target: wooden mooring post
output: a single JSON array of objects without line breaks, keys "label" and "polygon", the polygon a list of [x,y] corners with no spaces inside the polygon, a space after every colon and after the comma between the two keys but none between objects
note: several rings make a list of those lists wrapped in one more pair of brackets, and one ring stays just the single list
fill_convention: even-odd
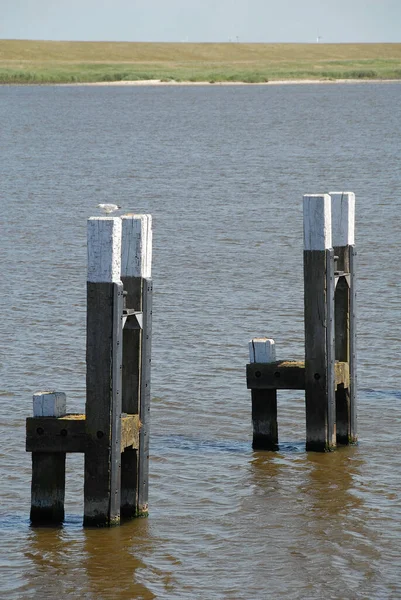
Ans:
[{"label": "wooden mooring post", "polygon": [[[255,352],[247,366],[247,384],[252,396],[253,448],[271,450],[277,446],[277,407],[276,390],[281,389],[305,389],[306,431],[306,450],[325,451],[335,449],[338,444],[349,444],[357,441],[356,409],[356,339],[355,316],[355,256],[354,235],[355,195],[350,192],[335,192],[328,194],[303,196],[304,230],[304,295],[305,361],[276,361],[274,356],[266,360],[255,359]],[[255,339],[250,341],[250,347],[257,347],[261,340]],[[274,341],[269,339],[269,344],[273,347]]]},{"label": "wooden mooring post", "polygon": [[31,522],[35,525],[58,524],[64,520],[65,460],[67,452],[83,452],[85,457],[84,500],[84,526],[107,526],[118,524],[121,516],[125,518],[148,514],[148,478],[152,299],[151,256],[152,234],[150,215],[127,215],[122,218],[116,217],[89,218],[88,224],[87,342],[86,411],[84,415],[66,414],[66,395],[59,392],[42,392],[34,395],[34,416],[27,419],[26,450],[32,452]]}]

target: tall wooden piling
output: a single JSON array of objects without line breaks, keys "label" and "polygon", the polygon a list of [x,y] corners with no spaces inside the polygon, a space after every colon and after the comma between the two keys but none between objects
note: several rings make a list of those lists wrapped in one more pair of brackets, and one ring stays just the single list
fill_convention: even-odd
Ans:
[{"label": "tall wooden piling", "polygon": [[305,326],[305,389],[306,411],[306,449],[321,451],[333,449],[336,445],[335,396],[334,340],[335,334],[334,311],[334,251],[332,247],[331,226],[331,200],[328,194],[321,195],[304,195],[303,207],[304,219],[304,290]]},{"label": "tall wooden piling", "polygon": [[[32,455],[32,468],[31,501],[30,520],[33,525],[39,525],[48,524],[57,525],[62,523],[64,519],[65,475],[66,452],[52,452],[34,451]],[[61,417],[66,414],[66,395],[61,392],[45,392],[34,393],[33,400],[33,418],[47,418]],[[40,440],[44,433],[43,422],[37,422],[36,434]]]},{"label": "tall wooden piling", "polygon": [[151,296],[152,222],[151,215],[127,215],[122,217],[122,247],[121,278],[124,286],[126,323],[123,332],[122,409],[124,413],[139,414],[141,426],[139,440],[139,448],[126,447],[121,457],[121,516],[127,518],[148,514],[149,413],[150,409],[150,354],[151,332]]},{"label": "tall wooden piling", "polygon": [[356,339],[355,316],[355,248],[354,244],[355,216],[355,195],[351,192],[330,192],[332,203],[332,230],[333,244],[336,260],[335,280],[336,284],[335,295],[335,357],[337,361],[342,361],[349,364],[349,386],[338,386],[336,392],[336,409],[337,443],[344,444],[355,442],[357,438],[356,407]]},{"label": "tall wooden piling", "polygon": [[88,219],[88,271],[87,294],[87,338],[86,419],[87,447],[85,455],[84,506],[84,525],[94,525],[99,526],[117,524],[120,518],[121,439],[121,404],[123,286],[120,280],[121,254],[121,219],[104,217],[94,218]]},{"label": "tall wooden piling", "polygon": [[[278,444],[277,405],[277,389],[251,389],[253,437],[252,447],[256,450],[278,450]],[[254,338],[249,343],[250,364],[258,363],[263,364],[276,362],[275,343],[273,339],[263,338]]]},{"label": "tall wooden piling", "polygon": [[305,361],[275,361],[274,356],[267,360],[258,350],[264,346],[252,340],[250,344],[251,363],[247,365],[247,385],[252,394],[253,448],[277,447],[277,389],[305,389],[306,427],[306,450],[325,451],[334,449],[337,444],[348,444],[357,441],[356,387],[355,266],[354,226],[355,216],[355,195],[350,192],[333,192],[329,194],[303,195],[304,230],[304,297]]},{"label": "tall wooden piling", "polygon": [[148,514],[149,433],[152,295],[151,265],[152,243],[151,215],[134,215],[121,218],[89,218],[88,223],[87,337],[86,352],[87,373],[86,380],[86,414],[66,414],[66,394],[55,392],[37,393],[34,397],[34,416],[26,419],[26,450],[32,453],[32,487],[31,520],[33,524],[53,524],[62,522],[64,517],[65,461],[67,451],[85,453],[84,496],[84,526],[109,526],[119,523],[121,515],[128,517]]}]

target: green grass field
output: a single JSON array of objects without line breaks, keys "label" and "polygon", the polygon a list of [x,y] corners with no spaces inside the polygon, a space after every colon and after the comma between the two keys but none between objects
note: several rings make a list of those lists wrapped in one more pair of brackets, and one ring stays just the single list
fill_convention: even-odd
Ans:
[{"label": "green grass field", "polygon": [[206,43],[202,44],[180,43],[90,42],[60,42],[44,41],[0,40],[0,83],[55,83],[125,81],[159,79],[163,81],[175,81],[240,82],[255,83],[278,80],[316,79],[321,80],[346,79],[401,79],[401,44],[278,44]]}]

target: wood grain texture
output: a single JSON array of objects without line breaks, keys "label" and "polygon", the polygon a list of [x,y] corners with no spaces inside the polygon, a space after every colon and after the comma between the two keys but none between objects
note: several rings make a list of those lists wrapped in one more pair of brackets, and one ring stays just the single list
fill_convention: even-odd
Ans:
[{"label": "wood grain texture", "polygon": [[141,425],[139,440],[138,490],[138,500],[137,515],[147,516],[148,512],[149,460],[150,411],[151,393],[151,353],[152,331],[152,315],[153,283],[151,279],[144,279],[143,284],[143,324],[142,347],[141,351],[142,359],[140,394],[140,409],[139,413]]},{"label": "wood grain texture", "polygon": [[65,475],[65,466],[66,454],[61,452],[56,453],[38,452],[32,452],[32,459],[31,507],[30,514],[30,518],[32,525],[57,525],[62,523],[64,519]]},{"label": "wood grain texture", "polygon": [[350,443],[356,443],[358,438],[357,415],[357,309],[356,268],[357,252],[355,246],[350,246],[349,258],[350,264],[350,280],[351,284],[350,289],[350,352],[349,360],[350,376]]},{"label": "wood grain texture", "polygon": [[[135,414],[139,417],[139,407],[141,372],[141,362],[142,330],[130,328],[129,319],[123,331],[123,354],[122,377],[122,410],[128,413]],[[138,445],[134,448],[128,449],[121,455],[121,497],[120,502],[121,518],[131,518],[136,516],[138,509],[138,470],[139,460]],[[124,290],[126,294],[126,308],[142,311],[143,279],[139,277],[122,276]]]},{"label": "wood grain texture", "polygon": [[332,247],[331,224],[331,197],[327,194],[303,195],[303,219],[304,241],[304,250],[324,250]]},{"label": "wood grain texture", "polygon": [[92,217],[88,219],[87,226],[88,281],[93,283],[114,282],[120,281],[121,261],[121,232],[122,226],[120,217]]},{"label": "wood grain texture", "polygon": [[[247,379],[247,385],[248,389],[292,389],[305,390],[305,361],[277,361],[273,363],[254,363],[246,365]],[[347,363],[336,361],[334,366],[335,376],[335,386],[342,385],[349,386],[349,367]]]},{"label": "wood grain texture", "polygon": [[252,413],[253,436],[252,447],[255,450],[269,450],[273,451],[278,449],[278,433],[277,410],[277,391],[274,389],[255,389],[251,391]]},{"label": "wood grain texture", "polygon": [[[45,452],[84,453],[90,445],[90,438],[87,434],[86,429],[85,414],[79,414],[75,415],[71,414],[61,418],[41,417],[31,417],[26,420],[26,450],[29,452]],[[121,453],[126,447],[138,448],[139,432],[139,415],[123,415],[121,418]]]},{"label": "wood grain texture", "polygon": [[33,395],[33,416],[40,416],[59,417],[66,414],[66,394],[62,392],[50,391],[43,392],[38,392]]},{"label": "wood grain texture", "polygon": [[355,240],[355,194],[352,192],[330,192],[332,220],[332,243],[334,247],[339,246],[348,246],[354,244]]},{"label": "wood grain texture", "polygon": [[304,251],[304,298],[305,320],[305,390],[306,412],[306,450],[324,451],[335,447],[335,410],[334,389],[335,385],[334,358],[334,349],[333,347],[332,366],[329,365],[328,344],[334,343],[334,307],[328,308],[328,302],[334,303],[334,296],[328,288],[330,272],[334,282],[334,254],[332,250],[320,250]]},{"label": "wood grain texture", "polygon": [[271,338],[253,338],[249,343],[249,355],[250,363],[268,363],[276,361],[276,356],[275,341]]},{"label": "wood grain texture", "polygon": [[120,459],[121,437],[121,369],[123,288],[121,283],[95,283],[87,281],[87,365],[86,430],[90,444],[85,454],[84,511],[84,525],[110,525],[118,522],[120,513]]}]

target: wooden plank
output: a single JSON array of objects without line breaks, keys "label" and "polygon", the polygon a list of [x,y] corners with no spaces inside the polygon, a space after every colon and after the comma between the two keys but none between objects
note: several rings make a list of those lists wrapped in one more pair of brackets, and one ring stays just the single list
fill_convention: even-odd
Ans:
[{"label": "wooden plank", "polygon": [[138,489],[138,495],[137,516],[148,516],[149,461],[150,408],[151,394],[151,351],[152,329],[152,306],[153,284],[151,278],[144,278],[143,293],[143,325],[142,348],[141,350],[142,360],[140,394],[140,413],[139,413],[141,425],[139,439]]},{"label": "wooden plank", "polygon": [[[247,389],[290,389],[305,390],[305,361],[277,361],[269,364],[255,363],[246,365],[247,379]],[[349,367],[348,363],[336,361],[334,366],[335,370],[335,386],[342,385],[349,386]]]},{"label": "wooden plank", "polygon": [[[151,273],[152,238],[152,222],[151,215],[123,215],[122,220],[122,254],[121,277],[126,295],[126,308],[138,311],[143,311],[144,277],[150,277]],[[132,321],[128,319],[123,332],[123,365],[122,386],[123,396],[122,401],[123,411],[140,415],[140,395],[142,360],[142,348],[143,330],[131,325]],[[139,453],[136,448],[127,448],[121,456],[121,516],[125,518],[131,518],[138,515],[138,483]]]},{"label": "wooden plank", "polygon": [[326,340],[326,352],[327,362],[326,366],[327,372],[327,420],[329,449],[334,448],[336,444],[336,416],[335,389],[336,385],[335,370],[335,306],[334,302],[335,298],[335,274],[334,253],[334,249],[326,249],[326,295],[325,302],[327,313]]},{"label": "wooden plank", "polygon": [[[89,445],[84,414],[69,414],[61,418],[41,417],[31,417],[26,420],[26,450],[29,452],[45,452],[84,453]],[[139,441],[139,415],[123,415],[121,418],[121,452],[126,448],[137,449]]]},{"label": "wooden plank", "polygon": [[248,389],[292,389],[305,390],[305,365],[304,361],[276,361],[269,363],[255,363],[247,365],[247,385]]},{"label": "wooden plank", "polygon": [[335,427],[335,400],[334,396],[335,380],[334,357],[334,253],[332,246],[331,197],[327,194],[303,196],[304,229],[304,285],[305,333],[305,390],[306,412],[306,450],[325,451],[334,448],[336,444]]},{"label": "wooden plank", "polygon": [[[331,192],[332,204],[333,236],[333,242],[335,253],[338,257],[337,270],[345,275],[339,277],[335,294],[335,345],[336,359],[348,363],[352,382],[355,360],[355,329],[352,323],[351,306],[354,302],[353,292],[351,248],[355,241],[355,195],[351,192]],[[351,408],[351,403],[355,408],[354,394],[351,390],[352,383],[346,386],[339,386],[336,392],[337,443],[346,444],[356,440],[356,413]]]},{"label": "wooden plank", "polygon": [[84,452],[87,444],[87,439],[85,421],[85,415],[67,415],[61,418],[41,417],[35,417],[26,419],[26,450],[32,452]]},{"label": "wooden plank", "polygon": [[356,443],[358,439],[357,416],[357,334],[356,327],[357,323],[356,308],[356,257],[357,253],[355,247],[351,245],[349,257],[350,257],[350,334],[350,353],[349,357],[350,379],[349,389],[350,391],[350,443]]},{"label": "wooden plank", "polygon": [[339,247],[346,247],[355,243],[355,194],[352,192],[330,192],[331,204],[332,236],[332,244],[334,248]]},{"label": "wooden plank", "polygon": [[334,252],[327,251],[304,251],[304,294],[305,316],[305,390],[306,412],[306,450],[324,451],[336,447],[334,427],[335,423],[334,386],[334,370],[328,369],[328,340],[332,340],[330,325],[335,326],[328,321],[328,313],[327,268],[331,268],[334,276]]},{"label": "wooden plank", "polygon": [[111,416],[111,424],[110,483],[110,521],[118,522],[120,519],[121,477],[121,425],[122,403],[122,359],[123,339],[122,326],[124,299],[122,282],[113,283],[113,292],[114,296],[113,307],[113,329],[112,352],[112,393]]},{"label": "wooden plank", "polygon": [[[277,388],[269,389],[264,389],[252,389],[251,393],[252,413],[253,437],[252,446],[254,450],[278,450],[278,444],[277,401]],[[267,365],[275,364],[276,360],[275,343],[273,339],[269,338],[255,338],[249,341],[250,368],[255,363]],[[254,377],[258,378],[259,371],[257,369]]]},{"label": "wooden plank", "polygon": [[84,526],[112,525],[119,522],[120,513],[121,385],[121,370],[123,287],[120,281],[121,253],[121,218],[103,218],[88,219],[88,272],[87,295],[87,347],[86,408],[86,428],[88,439],[88,446],[85,453],[84,508]]}]

